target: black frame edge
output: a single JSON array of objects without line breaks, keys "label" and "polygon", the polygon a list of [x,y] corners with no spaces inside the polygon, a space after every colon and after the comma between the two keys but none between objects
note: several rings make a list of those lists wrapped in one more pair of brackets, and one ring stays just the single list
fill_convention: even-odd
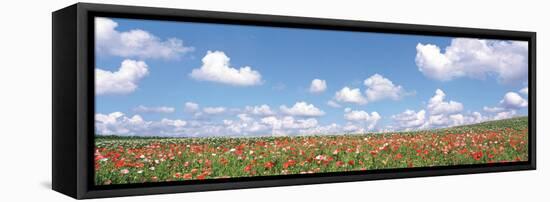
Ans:
[{"label": "black frame edge", "polygon": [[75,69],[77,57],[75,53],[77,49],[76,43],[77,33],[76,20],[77,6],[73,5],[52,13],[52,189],[59,192],[75,198],[77,197],[77,171],[76,167],[78,163],[76,156],[76,150],[78,146],[76,139],[76,86],[76,69]]},{"label": "black frame edge", "polygon": [[[74,144],[74,164],[54,160],[61,154],[52,148],[54,157],[52,175],[52,188],[77,199],[172,193],[267,187],[373,180],[420,177],[453,175],[526,170],[536,170],[536,72],[536,32],[528,32],[469,28],[391,23],[297,17],[189,10],[162,8],[127,6],[101,4],[79,3],[67,8],[75,9],[73,20],[76,28],[73,46],[74,50],[71,54],[72,66],[63,66],[77,72],[72,75],[75,79],[68,88],[75,88],[75,91],[63,92],[64,95],[71,94],[76,102],[74,108],[68,109],[75,112],[75,124],[71,125],[74,130],[72,141],[58,139],[69,135],[56,134],[60,129],[54,125],[61,120],[68,120],[72,118],[60,117],[58,101],[53,97],[53,146],[62,142]],[[399,173],[389,172],[342,176],[329,176],[305,178],[258,180],[186,185],[176,185],[102,190],[92,189],[89,176],[90,159],[92,155],[90,145],[93,141],[93,135],[88,129],[93,128],[93,79],[94,69],[88,67],[92,62],[93,51],[88,50],[94,46],[89,31],[91,21],[87,21],[90,13],[99,13],[140,16],[145,19],[187,19],[192,18],[199,21],[210,22],[221,21],[227,24],[239,24],[312,28],[358,31],[371,31],[376,32],[466,37],[523,40],[529,41],[529,135],[530,146],[529,155],[529,163],[521,164],[501,165],[490,167],[456,168],[450,168],[431,170],[414,170]],[[56,165],[71,167],[76,172],[72,181],[67,184],[61,185],[55,170]],[[53,85],[54,97],[62,91],[57,87],[62,81],[54,81],[66,73],[56,73],[56,66],[55,55],[61,52],[55,48],[59,43],[53,35]],[[59,190],[59,186],[74,185],[74,189]],[[54,16],[65,9],[54,12]],[[65,172],[62,178],[67,178]]]},{"label": "black frame edge", "polygon": [[536,57],[537,59],[536,48],[536,32],[531,32],[530,35],[528,51],[529,51],[529,55],[528,66],[529,70],[528,80],[529,78],[528,85],[528,99],[529,127],[529,157],[531,164],[531,169],[536,171],[536,147],[537,149],[536,140],[536,133],[537,135],[536,126],[537,115],[536,112],[536,102],[537,104],[536,95],[536,83],[537,77],[536,70],[537,62]]}]

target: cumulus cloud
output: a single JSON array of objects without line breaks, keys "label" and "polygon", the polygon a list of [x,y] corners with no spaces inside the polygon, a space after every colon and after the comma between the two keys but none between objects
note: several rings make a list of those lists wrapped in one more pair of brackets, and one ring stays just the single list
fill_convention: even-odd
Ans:
[{"label": "cumulus cloud", "polygon": [[215,114],[220,114],[226,112],[226,108],[222,107],[205,107],[204,109],[203,107],[203,112],[210,115]]},{"label": "cumulus cloud", "polygon": [[[490,107],[484,106],[483,109],[486,112],[492,114],[488,119],[497,120],[511,118],[517,115],[517,110],[519,110],[528,107],[528,101],[515,92],[507,92],[499,102],[497,106]],[[520,94],[521,93],[528,90],[525,88],[520,90]]]},{"label": "cumulus cloud", "polygon": [[239,114],[237,115],[238,119],[236,120],[223,120],[223,124],[229,132],[228,134],[239,135],[246,135],[255,134],[259,132],[264,132],[268,130],[269,128],[267,125],[263,124],[246,114]]},{"label": "cumulus cloud", "polygon": [[313,117],[318,116],[322,116],[326,113],[316,107],[312,104],[308,104],[308,103],[301,101],[303,102],[296,102],[293,107],[290,108],[285,105],[280,106],[280,110],[285,114],[295,116],[308,116]]},{"label": "cumulus cloud", "polygon": [[201,67],[193,70],[190,74],[190,77],[197,80],[214,82],[236,86],[247,86],[260,85],[262,82],[261,78],[261,74],[257,71],[248,66],[242,67],[238,69],[230,66],[230,59],[224,52],[220,51],[208,51],[206,55],[203,57],[202,62],[203,63]]},{"label": "cumulus cloud", "polygon": [[398,100],[402,98],[405,94],[403,87],[399,85],[395,85],[392,81],[378,74],[375,74],[365,80],[364,79],[364,84],[367,88],[365,92],[366,97],[369,102],[371,102],[386,99]]},{"label": "cumulus cloud", "polygon": [[174,109],[176,108],[163,106],[153,107],[149,107],[142,105],[137,106],[139,107],[134,108],[134,112],[141,113],[172,113],[176,110]]},{"label": "cumulus cloud", "polygon": [[366,124],[367,126],[366,130],[370,130],[373,129],[381,118],[381,116],[376,112],[372,112],[369,114],[368,112],[360,110],[353,110],[350,108],[346,108],[344,111],[344,118],[349,121],[352,121],[357,123]]},{"label": "cumulus cloud", "polygon": [[312,128],[317,126],[318,122],[315,118],[301,119],[296,119],[291,116],[278,117],[274,116],[268,116],[270,117],[265,117],[261,119],[261,123],[268,125],[273,135],[289,135],[296,132],[296,130]]},{"label": "cumulus cloud", "polygon": [[112,135],[135,136],[159,136],[182,135],[186,133],[188,122],[184,120],[176,119],[169,119],[165,118],[158,121],[146,121],[139,115],[128,116],[121,112],[115,112],[108,114],[97,113],[95,116],[95,126],[96,134],[101,135]]},{"label": "cumulus cloud", "polygon": [[198,111],[199,111],[200,107],[199,109],[199,104],[192,102],[186,102],[184,105],[184,111],[190,113],[194,113]]},{"label": "cumulus cloud", "polygon": [[[497,120],[511,118],[517,116],[517,111],[522,109],[528,107],[528,101],[515,92],[507,92],[503,97],[498,103],[497,105],[492,107],[484,106],[482,110],[489,114],[487,117],[488,120]],[[527,96],[527,88],[522,88],[519,92]]]},{"label": "cumulus cloud", "polygon": [[322,135],[341,134],[342,132],[342,128],[339,124],[333,123],[325,125],[318,125],[314,127],[303,129],[298,130],[299,134],[310,135]]},{"label": "cumulus cloud", "polygon": [[317,79],[313,79],[315,80],[312,80],[309,91],[312,93],[320,93],[325,91],[327,87],[327,85],[325,80]]},{"label": "cumulus cloud", "polygon": [[149,74],[148,67],[146,63],[142,61],[138,61],[126,59],[121,64],[118,70],[114,72],[97,68],[95,70],[95,91],[96,95],[111,94],[127,94],[135,91],[138,87],[138,82],[144,77]]},{"label": "cumulus cloud", "polygon": [[443,90],[437,89],[434,96],[430,98],[430,99],[427,105],[427,111],[429,115],[426,123],[420,128],[434,128],[455,126],[460,124],[473,123],[465,121],[474,120],[468,116],[461,114],[463,108],[463,104],[459,102],[451,100],[445,101],[446,95]]},{"label": "cumulus cloud", "polygon": [[528,106],[528,104],[527,100],[523,99],[520,95],[514,92],[509,92],[507,93],[506,93],[500,103],[503,107],[511,109],[516,109],[523,108]]},{"label": "cumulus cloud", "polygon": [[139,135],[138,132],[146,129],[152,123],[144,121],[142,117],[138,115],[135,115],[131,117],[126,116],[123,112],[114,112],[109,114],[103,114],[99,113],[95,115],[95,128],[97,133],[104,135]]},{"label": "cumulus cloud", "polygon": [[463,110],[463,104],[455,101],[445,101],[446,94],[440,89],[435,90],[435,94],[429,101],[427,108],[430,114],[434,115],[445,114],[451,114],[459,112]]},{"label": "cumulus cloud", "polygon": [[362,94],[359,88],[352,89],[346,86],[339,91],[335,93],[334,99],[339,102],[349,103],[360,104],[360,105],[367,104],[367,100]]},{"label": "cumulus cloud", "polygon": [[392,116],[393,120],[397,125],[393,128],[406,130],[413,129],[422,129],[448,127],[462,125],[478,123],[490,120],[497,120],[511,118],[517,115],[517,110],[528,106],[528,102],[515,92],[507,92],[497,106],[489,107],[483,107],[484,115],[477,111],[464,113],[462,104],[459,102],[445,100],[446,95],[442,90],[437,89],[434,96],[429,101],[426,111],[422,110],[415,112],[411,110],[407,110],[403,113]]},{"label": "cumulus cloud", "polygon": [[187,125],[187,122],[182,120],[177,119],[175,120],[163,118],[160,122],[163,125],[175,127],[177,129],[181,129]]},{"label": "cumulus cloud", "polygon": [[[478,112],[469,112],[463,113],[463,107],[462,103],[455,101],[445,101],[446,95],[443,90],[437,89],[434,95],[430,99],[425,109],[423,109],[416,111],[408,109],[401,113],[392,116],[392,118],[394,125],[389,126],[385,129],[398,130],[406,130],[404,131],[412,130],[436,128],[449,127],[453,126],[477,123],[488,120],[490,119]],[[484,110],[497,110],[487,108]]]},{"label": "cumulus cloud", "polygon": [[506,108],[495,106],[497,107],[490,107],[484,106],[483,109],[483,111],[491,113],[495,113],[505,111],[506,109]]},{"label": "cumulus cloud", "polygon": [[426,118],[426,112],[425,110],[421,110],[417,112],[416,111],[407,109],[407,110],[401,113],[392,116],[393,121],[397,124],[399,128],[403,128],[407,130],[418,128],[425,124]]},{"label": "cumulus cloud", "polygon": [[314,118],[298,118],[291,116],[269,116],[260,118],[244,113],[237,114],[234,118],[224,119],[219,121],[201,120],[192,120],[170,119],[165,118],[158,120],[153,120],[147,121],[138,115],[129,116],[121,112],[115,112],[108,114],[97,113],[95,116],[95,126],[96,134],[101,135],[145,136],[183,136],[194,137],[217,136],[245,136],[252,135],[256,136],[271,135],[300,135],[302,131],[328,129],[328,128],[319,125],[318,121]]},{"label": "cumulus cloud", "polygon": [[514,110],[510,110],[508,111],[504,111],[496,113],[497,114],[492,117],[492,120],[498,120],[512,118],[517,115],[515,114],[518,113]]},{"label": "cumulus cloud", "polygon": [[268,116],[273,115],[276,113],[271,110],[270,106],[263,104],[264,105],[256,106],[246,106],[245,108],[245,112],[249,113],[253,115],[260,116]]},{"label": "cumulus cloud", "polygon": [[446,81],[462,77],[478,79],[484,79],[488,76],[495,75],[500,82],[505,83],[521,83],[527,81],[528,51],[527,42],[513,41],[486,40],[462,38],[457,38],[452,40],[451,44],[445,48],[444,52],[436,45],[419,43],[416,47],[417,52],[415,62],[421,72],[428,77],[438,80]]},{"label": "cumulus cloud", "polygon": [[136,29],[120,32],[122,31],[117,30],[118,24],[110,18],[96,17],[95,20],[95,33],[96,51],[101,54],[106,54],[124,57],[136,57],[144,59],[148,58],[159,59],[173,59],[177,58],[182,54],[193,51],[193,47],[188,47],[184,46],[183,41],[176,38],[170,38],[163,40],[156,36],[144,30]]}]

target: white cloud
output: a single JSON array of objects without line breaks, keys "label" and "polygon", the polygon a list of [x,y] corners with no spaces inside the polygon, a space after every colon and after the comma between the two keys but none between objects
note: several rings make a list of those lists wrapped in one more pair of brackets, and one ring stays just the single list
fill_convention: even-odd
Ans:
[{"label": "white cloud", "polygon": [[395,85],[392,81],[378,74],[375,74],[365,80],[364,79],[364,84],[367,88],[365,92],[366,97],[369,102],[371,102],[386,99],[398,100],[402,98],[405,94],[403,87],[399,85]]},{"label": "white cloud", "polygon": [[478,112],[469,113],[463,114],[464,113],[447,114],[443,114],[429,115],[425,123],[416,129],[421,129],[440,128],[464,125],[477,123],[488,120],[488,118],[483,116]]},{"label": "white cloud", "polygon": [[349,123],[347,124],[342,128],[343,130],[344,131],[350,133],[364,133],[365,131],[362,127]]},{"label": "white cloud", "polygon": [[434,96],[430,99],[427,108],[429,113],[433,115],[444,114],[451,114],[459,112],[463,110],[463,104],[452,100],[447,102],[444,100],[446,96],[446,95],[442,90],[438,89],[437,89]]},{"label": "white cloud", "polygon": [[162,40],[158,37],[144,30],[137,29],[121,32],[115,29],[118,27],[118,23],[108,18],[97,17],[95,20],[95,29],[96,51],[101,54],[108,54],[123,57],[136,57],[144,59],[147,58],[160,59],[171,59],[178,58],[180,54],[184,54],[193,50],[193,47],[186,47],[180,39],[174,38],[169,38],[165,40]]},{"label": "white cloud", "polygon": [[[352,122],[348,122],[343,126],[342,126],[340,130],[348,134],[365,134],[370,132],[374,132],[377,130],[374,130],[375,126],[375,125],[370,124],[366,123]],[[338,134],[342,134],[341,132]],[[366,124],[366,128],[365,126]]]},{"label": "white cloud", "polygon": [[265,117],[257,120],[252,116],[243,113],[236,115],[235,119],[225,119],[219,122],[212,122],[208,120],[192,120],[170,119],[164,118],[160,120],[150,121],[146,121],[139,115],[128,116],[121,112],[115,112],[108,114],[103,114],[99,113],[95,115],[95,126],[96,134],[101,135],[117,135],[156,136],[187,136],[194,137],[217,136],[236,136],[259,135],[299,135],[301,131],[312,130],[320,127],[317,120],[313,118],[298,119],[291,116],[281,116],[283,117],[271,116]]},{"label": "white cloud", "polygon": [[236,68],[230,67],[230,59],[224,52],[218,51],[208,51],[206,55],[203,57],[202,62],[203,63],[201,67],[197,69],[193,69],[190,75],[193,79],[205,81],[209,81],[237,86],[246,86],[259,85],[262,83],[261,78],[261,74],[257,71],[248,66],[242,67],[238,69]]},{"label": "white cloud", "polygon": [[497,113],[494,117],[491,118],[494,120],[498,120],[511,118],[515,116],[516,115],[516,111],[515,110],[511,110],[509,111],[505,111]]},{"label": "white cloud", "polygon": [[528,95],[528,87],[524,87],[526,88],[522,88],[519,92],[525,95]]},{"label": "white cloud", "polygon": [[[491,119],[478,112],[472,112],[462,113],[463,107],[461,103],[454,101],[445,101],[446,94],[441,90],[437,89],[434,96],[431,97],[425,109],[420,110],[416,112],[408,109],[401,113],[392,116],[393,122],[396,124],[385,127],[386,129],[393,130],[403,130],[407,131],[412,130],[438,128],[447,127],[477,123]],[[486,107],[484,110],[489,111],[500,110]]]},{"label": "white cloud", "polygon": [[124,113],[120,112],[115,112],[108,114],[99,114],[101,113],[95,115],[95,125],[96,133],[104,135],[142,135],[138,132],[146,129],[152,123],[144,121],[142,117],[138,115],[135,115],[131,117],[127,117]]},{"label": "white cloud", "polygon": [[368,112],[360,110],[351,110],[350,108],[346,108],[344,111],[345,112],[344,117],[346,120],[355,122],[360,123],[367,124],[367,129],[369,130],[373,129],[381,118],[381,116],[376,112],[372,112],[369,114]]},{"label": "white cloud", "polygon": [[484,79],[488,76],[492,75],[496,75],[499,81],[505,83],[518,83],[527,81],[528,51],[527,42],[511,41],[485,40],[461,38],[452,39],[450,46],[446,47],[443,54],[438,46],[431,44],[423,44],[419,43],[416,47],[417,52],[415,61],[420,70],[424,75],[437,80],[446,81],[462,77],[467,77],[477,79]]},{"label": "white cloud", "polygon": [[229,131],[227,134],[238,135],[246,135],[255,134],[259,132],[265,132],[270,128],[267,126],[257,121],[252,117],[246,114],[237,114],[238,120],[223,120],[224,127]]},{"label": "white cloud", "polygon": [[[490,115],[486,119],[493,120],[497,120],[511,118],[517,115],[517,111],[528,106],[528,101],[520,96],[518,93],[512,92],[507,92],[500,101],[497,106],[491,107],[484,106],[483,109],[486,113],[487,111]],[[520,92],[524,90],[522,89]],[[527,90],[526,88],[523,89]]]},{"label": "white cloud", "polygon": [[317,126],[318,124],[317,120],[313,118],[303,119],[296,119],[291,116],[286,116],[279,118],[274,116],[270,116],[261,119],[261,123],[268,125],[272,129],[271,133],[274,135],[289,135],[298,133],[294,130],[296,130],[313,128]]},{"label": "white cloud", "polygon": [[329,106],[334,108],[338,108],[342,107],[341,105],[336,102],[332,100],[330,100],[327,102],[327,106],[328,104]]},{"label": "white cloud", "polygon": [[511,109],[517,109],[524,108],[528,106],[528,104],[527,100],[523,99],[520,95],[514,92],[509,92],[505,94],[504,98],[500,101],[500,105],[506,108]]},{"label": "white cloud", "polygon": [[135,91],[138,87],[137,83],[144,77],[149,74],[147,65],[145,62],[126,59],[121,64],[118,71],[113,72],[97,68],[95,70],[95,92],[97,95],[108,94],[127,94]]},{"label": "white cloud", "polygon": [[425,110],[421,110],[417,112],[407,109],[407,110],[399,114],[395,115],[392,116],[392,118],[397,124],[396,128],[402,128],[408,130],[418,128],[422,126],[425,123],[426,119],[426,112]]},{"label": "white cloud", "polygon": [[175,110],[175,108],[163,106],[155,107],[149,107],[142,105],[137,106],[139,107],[134,108],[134,111],[140,113],[173,113]]},{"label": "white cloud", "polygon": [[446,122],[444,125],[449,126],[455,126],[464,125],[482,122],[482,121],[486,121],[486,118],[482,116],[479,112],[474,112],[474,113],[466,115],[462,114],[453,114],[448,116],[447,124]]},{"label": "white cloud", "polygon": [[175,129],[180,130],[187,125],[187,122],[182,120],[174,120],[163,118],[160,123],[162,124],[162,125],[175,127]]},{"label": "white cloud", "polygon": [[505,111],[506,109],[502,107],[490,107],[484,106],[483,109],[483,111],[491,113],[495,113]]},{"label": "white cloud", "polygon": [[[522,108],[527,107],[527,101],[514,92],[507,93],[501,101],[498,106],[492,107],[483,107],[484,114],[476,111],[472,112],[463,112],[463,105],[459,102],[446,100],[446,95],[443,90],[437,89],[433,97],[431,97],[426,106],[426,108],[416,111],[408,109],[401,113],[391,116],[393,123],[382,127],[380,131],[404,131],[424,129],[440,128],[479,123],[490,120],[497,120],[511,118],[517,115],[517,110]],[[346,116],[347,120],[355,120],[366,115],[364,113],[357,113],[352,116],[350,108],[345,108]],[[350,130],[358,130],[360,127],[354,124],[349,124],[344,127]]]},{"label": "white cloud", "polygon": [[222,107],[205,107],[204,109],[203,107],[203,112],[207,114],[217,114],[224,113],[226,110],[226,108]]},{"label": "white cloud", "polygon": [[443,90],[437,89],[434,96],[429,100],[427,107],[427,111],[429,115],[427,121],[421,128],[434,128],[455,126],[461,124],[465,123],[465,119],[470,120],[472,119],[461,114],[463,108],[462,103],[451,100],[449,101],[445,101],[446,95]]},{"label": "white cloud", "polygon": [[247,114],[238,114],[237,116],[239,119],[240,120],[244,122],[252,122],[250,121],[255,120]]},{"label": "white cloud", "polygon": [[115,112],[108,114],[97,113],[95,116],[95,129],[97,134],[102,135],[119,135],[152,136],[150,135],[157,136],[185,135],[188,130],[188,122],[180,119],[168,119],[164,118],[159,121],[145,121],[140,115],[134,115],[130,117],[121,112]]},{"label": "white cloud", "polygon": [[320,93],[325,91],[327,87],[326,81],[325,80],[315,79],[313,80],[312,80],[309,91],[312,93]]},{"label": "white cloud", "polygon": [[189,113],[193,113],[197,112],[200,108],[199,109],[199,104],[192,102],[186,102],[184,105],[184,110]]},{"label": "white cloud", "polygon": [[[517,93],[513,92],[507,92],[500,101],[497,106],[493,107],[489,107],[485,106],[483,107],[483,111],[493,114],[489,119],[497,120],[502,119],[510,118],[515,116],[517,112],[515,111],[526,107],[529,105],[529,104],[527,100],[522,97]],[[523,88],[520,92],[524,90]]]},{"label": "white cloud", "polygon": [[308,104],[308,103],[301,101],[303,102],[296,102],[293,107],[290,108],[285,105],[280,106],[280,109],[284,114],[296,116],[321,116],[325,114],[326,113],[317,108],[312,104]]},{"label": "white cloud", "polygon": [[253,115],[260,116],[268,116],[273,115],[275,114],[268,105],[264,104],[263,105],[257,106],[246,106],[245,108],[245,112],[249,113]]},{"label": "white cloud", "polygon": [[352,89],[346,86],[336,93],[334,99],[339,102],[351,103],[363,105],[363,104],[367,104],[367,100],[363,96],[360,91],[359,88]]},{"label": "white cloud", "polygon": [[333,123],[332,124],[324,125],[319,125],[315,127],[310,128],[302,129],[299,130],[299,134],[306,135],[322,135],[341,134],[342,132],[342,128],[339,124]]}]

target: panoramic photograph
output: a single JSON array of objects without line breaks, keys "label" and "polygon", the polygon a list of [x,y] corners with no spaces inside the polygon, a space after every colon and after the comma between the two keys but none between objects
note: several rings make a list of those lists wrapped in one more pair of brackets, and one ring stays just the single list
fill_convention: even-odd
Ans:
[{"label": "panoramic photograph", "polygon": [[288,175],[309,175],[323,173],[504,163],[528,161],[528,102],[528,42],[519,41],[309,29],[95,17],[95,118],[94,185],[111,185]]}]

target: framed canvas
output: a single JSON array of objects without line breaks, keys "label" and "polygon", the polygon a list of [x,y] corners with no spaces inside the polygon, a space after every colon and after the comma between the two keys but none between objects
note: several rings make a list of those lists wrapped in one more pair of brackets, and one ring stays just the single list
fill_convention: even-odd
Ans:
[{"label": "framed canvas", "polygon": [[536,32],[527,32],[311,18],[79,3],[53,12],[53,161],[52,186],[54,190],[75,198],[90,198],[324,183],[526,170],[534,170],[536,157]]}]

